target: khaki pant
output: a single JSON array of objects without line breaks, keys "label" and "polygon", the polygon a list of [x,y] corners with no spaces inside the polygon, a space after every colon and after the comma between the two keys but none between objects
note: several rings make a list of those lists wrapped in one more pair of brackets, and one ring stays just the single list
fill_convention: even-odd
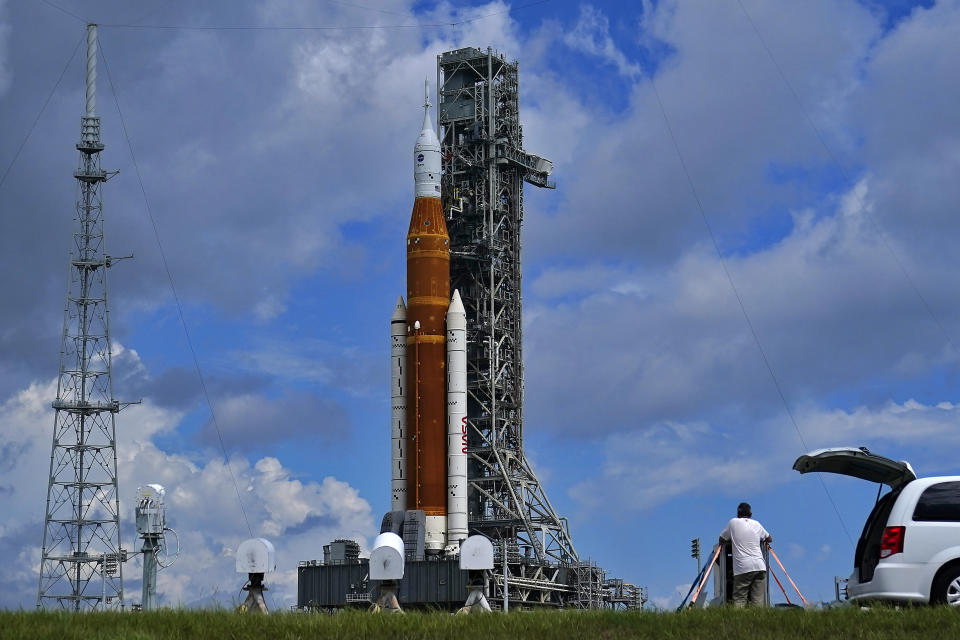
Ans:
[{"label": "khaki pant", "polygon": [[733,576],[733,591],[732,598],[735,607],[743,607],[747,605],[756,606],[764,606],[766,583],[766,571],[753,571]]}]

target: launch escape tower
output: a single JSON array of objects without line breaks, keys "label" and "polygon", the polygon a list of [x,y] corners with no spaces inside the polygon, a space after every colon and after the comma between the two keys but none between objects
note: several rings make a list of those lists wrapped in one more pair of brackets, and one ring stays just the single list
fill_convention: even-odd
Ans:
[{"label": "launch escape tower", "polygon": [[107,281],[107,270],[115,260],[105,253],[101,185],[110,175],[100,167],[100,152],[105,148],[100,139],[100,119],[96,114],[97,25],[87,25],[86,112],[81,121],[81,140],[76,146],[80,154],[79,166],[74,175],[79,185],[65,308],[57,395],[52,404],[55,413],[37,606],[79,610],[123,609],[122,567],[127,555],[120,542],[115,417],[122,405],[113,398]]}]

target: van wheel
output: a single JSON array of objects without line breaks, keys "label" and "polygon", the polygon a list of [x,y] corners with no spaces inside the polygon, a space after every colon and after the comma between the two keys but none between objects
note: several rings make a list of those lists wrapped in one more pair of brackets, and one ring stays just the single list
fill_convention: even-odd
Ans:
[{"label": "van wheel", "polygon": [[931,601],[934,604],[946,604],[952,606],[960,606],[960,566],[955,565],[944,570],[936,577],[932,586]]}]

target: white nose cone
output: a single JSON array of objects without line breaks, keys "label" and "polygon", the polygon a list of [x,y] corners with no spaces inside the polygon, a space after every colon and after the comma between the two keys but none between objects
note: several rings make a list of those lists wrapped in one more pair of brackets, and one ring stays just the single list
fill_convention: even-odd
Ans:
[{"label": "white nose cone", "polygon": [[425,81],[424,123],[414,148],[414,158],[415,198],[423,197],[440,198],[440,184],[441,166],[440,143],[430,120],[429,84]]}]

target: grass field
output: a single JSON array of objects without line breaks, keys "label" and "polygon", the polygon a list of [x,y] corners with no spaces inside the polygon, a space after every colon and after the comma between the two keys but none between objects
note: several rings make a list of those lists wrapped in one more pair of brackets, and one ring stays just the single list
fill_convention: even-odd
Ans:
[{"label": "grass field", "polygon": [[773,638],[808,639],[830,638],[892,640],[900,638],[960,638],[960,611],[944,608],[877,609],[863,610],[848,608],[821,611],[785,610],[736,610],[723,608],[670,613],[632,612],[522,612],[464,616],[436,613],[411,613],[401,616],[349,613],[335,615],[282,613],[267,616],[177,610],[144,613],[67,614],[39,612],[0,612],[0,638],[36,638],[100,640],[175,639],[209,638],[270,640],[335,638],[339,639],[378,638],[389,640],[429,638],[465,640],[499,638],[575,638],[579,640],[630,638],[716,640],[735,638],[762,640]]}]

